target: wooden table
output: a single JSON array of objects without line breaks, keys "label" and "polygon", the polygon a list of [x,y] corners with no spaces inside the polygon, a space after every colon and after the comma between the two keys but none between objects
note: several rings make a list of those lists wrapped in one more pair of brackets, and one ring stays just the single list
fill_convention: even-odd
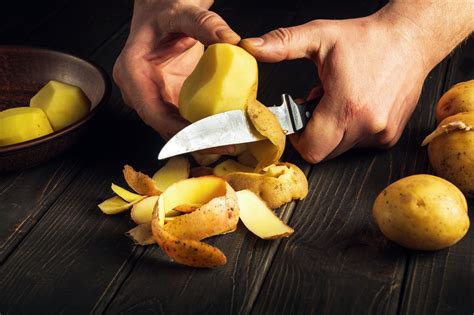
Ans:
[{"label": "wooden table", "polygon": [[[123,233],[133,226],[128,215],[104,216],[96,206],[99,202],[111,196],[110,183],[124,184],[120,169],[126,162],[150,174],[160,166],[155,157],[163,142],[150,128],[146,127],[130,109],[124,106],[118,90],[114,88],[109,104],[87,139],[71,151],[41,166],[26,171],[0,176],[0,314],[35,313],[163,313],[251,313],[422,314],[473,314],[474,307],[474,229],[459,243],[451,248],[435,252],[410,251],[397,246],[383,237],[375,225],[371,215],[372,204],[377,194],[388,184],[406,175],[431,172],[425,149],[420,148],[421,141],[435,126],[433,108],[441,94],[454,83],[474,78],[474,43],[471,39],[433,70],[427,79],[416,111],[398,144],[388,151],[359,150],[313,167],[303,161],[288,147],[284,159],[298,164],[307,174],[310,184],[310,194],[304,201],[287,205],[277,212],[297,231],[290,238],[276,241],[264,241],[255,237],[242,226],[234,233],[208,241],[222,249],[228,257],[227,266],[212,270],[193,269],[171,263],[157,246],[136,247]],[[16,1],[0,8],[0,43],[15,43],[42,46],[68,51],[100,64],[109,74],[128,34],[133,3],[128,0],[47,0],[24,3]],[[280,5],[264,1],[218,1],[214,8],[244,37],[263,33],[277,27],[300,24],[315,18],[343,18],[368,15],[383,5],[377,0],[351,1],[293,1]],[[259,99],[268,105],[278,102],[280,93],[287,92],[293,95],[305,95],[316,80],[314,68],[307,60],[260,66]]]}]

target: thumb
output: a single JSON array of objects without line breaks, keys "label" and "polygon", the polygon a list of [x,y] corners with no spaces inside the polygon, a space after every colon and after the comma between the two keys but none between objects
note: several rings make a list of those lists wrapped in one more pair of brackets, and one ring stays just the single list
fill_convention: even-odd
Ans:
[{"label": "thumb", "polygon": [[224,20],[216,13],[197,6],[187,6],[185,9],[174,16],[170,17],[168,33],[183,33],[199,41],[205,45],[209,45],[215,43],[224,43],[237,44],[240,40],[240,36],[234,32]]},{"label": "thumb", "polygon": [[303,58],[308,58],[319,50],[320,42],[320,38],[318,35],[318,29],[312,21],[302,25],[286,28],[279,28],[268,33],[260,37],[244,39],[239,44],[260,61],[265,62],[278,62],[283,60],[287,60]]}]

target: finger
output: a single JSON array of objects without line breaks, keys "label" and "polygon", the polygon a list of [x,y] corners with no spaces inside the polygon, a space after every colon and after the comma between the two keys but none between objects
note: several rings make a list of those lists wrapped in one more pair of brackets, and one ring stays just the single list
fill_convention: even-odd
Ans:
[{"label": "finger", "polygon": [[344,132],[344,125],[338,115],[335,101],[326,95],[324,95],[316,109],[313,113],[310,120],[301,134],[295,134],[290,136],[290,140],[292,144],[305,160],[311,163],[318,163],[324,159],[336,148],[343,138]]},{"label": "finger", "polygon": [[223,43],[237,44],[240,40],[240,36],[234,32],[224,20],[217,13],[195,6],[188,6],[178,15],[170,18],[167,31],[170,33],[183,33],[194,38],[204,44],[209,45],[215,43]]},{"label": "finger", "polygon": [[224,155],[229,154],[233,154],[235,151],[235,145],[226,145],[228,146],[223,146],[206,149],[198,151],[199,153],[206,154],[220,154]]},{"label": "finger", "polygon": [[318,31],[313,22],[311,22],[298,26],[286,28],[279,28],[259,37],[244,39],[240,42],[240,46],[248,51],[260,61],[265,62],[278,62],[284,60],[288,60],[302,58],[308,58],[318,51],[320,43],[320,38],[318,35]]}]

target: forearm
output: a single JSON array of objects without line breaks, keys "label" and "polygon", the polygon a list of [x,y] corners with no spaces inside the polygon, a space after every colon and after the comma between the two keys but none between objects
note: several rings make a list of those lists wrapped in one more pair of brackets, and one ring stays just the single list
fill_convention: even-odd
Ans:
[{"label": "forearm", "polygon": [[391,26],[399,30],[400,34],[417,43],[424,62],[428,69],[432,68],[454,49],[457,45],[474,31],[474,0],[456,0],[452,1],[446,0],[393,0],[376,14],[381,19],[389,22]]}]

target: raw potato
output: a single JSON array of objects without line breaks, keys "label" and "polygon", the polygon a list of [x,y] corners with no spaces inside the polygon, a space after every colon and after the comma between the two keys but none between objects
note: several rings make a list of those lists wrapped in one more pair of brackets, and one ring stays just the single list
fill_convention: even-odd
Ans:
[{"label": "raw potato", "polygon": [[447,118],[441,122],[439,127],[431,135],[426,138],[429,140],[428,153],[430,162],[434,170],[437,175],[444,178],[454,184],[465,193],[469,195],[474,195],[474,133],[472,128],[474,127],[474,112],[467,112],[454,115]]},{"label": "raw potato", "polygon": [[153,236],[151,228],[151,223],[144,223],[146,224],[141,224],[126,232],[126,236],[127,236],[133,240],[135,244],[140,245],[142,246],[155,244],[156,242]]},{"label": "raw potato", "polygon": [[304,174],[297,166],[290,163],[280,163],[266,168],[259,174],[246,173],[238,172],[229,174],[224,177],[233,188],[237,191],[248,189],[253,192],[265,201],[271,209],[275,209],[295,199],[302,199],[308,194],[308,183]]},{"label": "raw potato", "polygon": [[237,195],[240,212],[240,217],[245,226],[254,234],[263,239],[275,239],[291,235],[295,231],[279,219],[275,214],[266,204],[262,199],[249,190],[242,190],[237,192]]},{"label": "raw potato", "polygon": [[127,183],[131,188],[139,194],[149,196],[156,195],[160,195],[161,193],[156,184],[149,176],[144,174],[140,172],[135,171],[131,166],[125,164],[123,171],[124,176]]},{"label": "raw potato", "polygon": [[437,105],[436,112],[436,117],[438,123],[448,117],[456,114],[461,112],[465,112],[474,111],[474,80],[469,80],[471,81],[461,82],[451,87],[440,99]]},{"label": "raw potato", "polygon": [[390,185],[379,194],[375,201],[373,208],[373,214],[376,222],[384,235],[393,241],[407,248],[422,250],[436,250],[445,248],[458,242],[466,233],[469,227],[469,219],[467,213],[467,202],[461,191],[455,186],[449,182],[436,176],[420,174],[404,178]]},{"label": "raw potato", "polygon": [[154,174],[152,178],[155,182],[158,189],[162,192],[170,186],[175,183],[181,180],[189,178],[190,167],[189,162],[185,157],[173,157],[161,168]]},{"label": "raw potato", "polygon": [[98,206],[102,212],[106,214],[111,215],[117,214],[125,211],[129,209],[136,203],[140,202],[144,197],[141,198],[129,203],[124,200],[118,196],[114,196],[114,197],[108,199],[99,204]]},{"label": "raw potato", "polygon": [[268,108],[256,100],[254,100],[248,104],[247,110],[247,114],[253,125],[258,132],[269,140],[250,143],[248,146],[249,150],[258,161],[256,169],[258,171],[269,165],[270,165],[278,161],[281,157],[285,148],[286,138],[285,134],[282,129],[276,116],[268,110]]},{"label": "raw potato", "polygon": [[56,131],[71,125],[87,115],[92,104],[85,94],[79,87],[64,83],[52,80],[47,83],[36,95],[31,98],[30,103],[30,107],[37,107],[44,110],[54,130]]},{"label": "raw potato", "polygon": [[209,46],[204,53],[193,72],[185,81],[182,87],[179,98],[179,109],[182,117],[191,122],[222,112],[239,109],[244,110],[249,102],[256,98],[258,79],[258,69],[256,59],[242,48],[233,45],[220,43]]},{"label": "raw potato", "polygon": [[119,186],[112,183],[111,188],[113,192],[123,199],[128,202],[132,202],[140,198],[142,198],[142,196],[131,192]]},{"label": "raw potato", "polygon": [[18,107],[5,110],[0,112],[0,146],[4,146],[19,143],[41,137],[49,134],[53,132],[53,130],[44,111],[38,108],[24,107]]},{"label": "raw potato", "polygon": [[248,167],[237,162],[229,159],[222,162],[216,166],[214,167],[213,172],[214,175],[222,177],[228,174],[236,172],[244,172],[253,173],[253,168]]}]

